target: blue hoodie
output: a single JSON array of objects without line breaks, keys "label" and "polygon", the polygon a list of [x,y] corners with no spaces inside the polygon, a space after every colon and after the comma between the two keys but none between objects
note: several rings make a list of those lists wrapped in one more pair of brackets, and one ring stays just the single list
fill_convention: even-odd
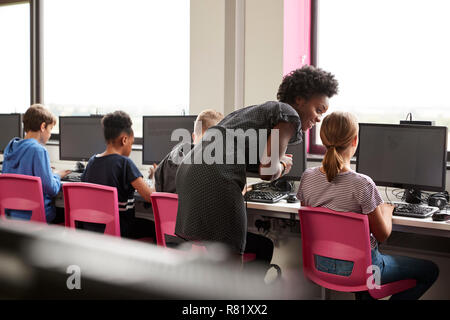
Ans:
[{"label": "blue hoodie", "polygon": [[[2,173],[10,173],[36,176],[40,177],[42,182],[47,223],[50,222],[55,218],[56,212],[55,207],[51,204],[52,198],[56,196],[60,190],[61,186],[60,175],[52,173],[48,152],[36,139],[25,139],[15,138],[10,141],[5,150],[2,169]],[[21,216],[17,213],[12,213],[13,216]]]}]

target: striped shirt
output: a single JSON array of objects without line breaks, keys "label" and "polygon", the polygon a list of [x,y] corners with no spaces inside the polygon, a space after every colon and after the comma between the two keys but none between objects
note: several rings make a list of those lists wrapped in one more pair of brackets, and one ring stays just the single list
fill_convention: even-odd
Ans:
[{"label": "striped shirt", "polygon": [[[351,171],[339,173],[332,182],[328,182],[325,174],[320,171],[320,167],[306,169],[302,176],[298,192],[297,197],[305,206],[316,207],[324,207],[335,211],[344,212],[352,212],[368,214],[374,211],[383,201],[372,179],[365,175]],[[378,245],[375,238],[371,233],[371,247],[374,248]]]}]

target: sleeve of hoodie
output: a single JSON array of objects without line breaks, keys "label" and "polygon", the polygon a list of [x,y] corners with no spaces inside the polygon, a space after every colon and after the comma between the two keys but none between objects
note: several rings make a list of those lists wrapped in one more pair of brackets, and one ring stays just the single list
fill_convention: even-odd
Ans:
[{"label": "sleeve of hoodie", "polygon": [[40,177],[42,182],[43,189],[43,193],[51,197],[56,196],[60,190],[61,186],[61,181],[59,175],[52,172],[48,153],[45,148],[39,148],[37,151],[33,160],[33,167],[34,175]]}]

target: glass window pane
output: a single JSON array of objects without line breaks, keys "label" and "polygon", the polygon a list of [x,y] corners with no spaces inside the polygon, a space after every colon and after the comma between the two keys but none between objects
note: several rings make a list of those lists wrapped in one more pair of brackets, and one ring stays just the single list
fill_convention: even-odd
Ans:
[{"label": "glass window pane", "polygon": [[448,75],[450,71],[450,44],[447,40],[450,23],[448,16],[450,9],[450,2],[443,0],[424,1],[420,0],[339,0],[319,0],[318,39],[318,66],[335,74],[340,84],[340,93],[330,100],[330,111],[343,110],[356,113],[360,122],[398,123],[406,118],[408,113],[413,113],[413,120],[433,120],[437,125],[450,126],[450,107],[448,101]]},{"label": "glass window pane", "polygon": [[44,96],[45,104],[57,115],[74,115],[103,114],[119,109],[128,112],[132,117],[135,136],[142,136],[142,115],[155,115],[159,114],[178,115],[189,111],[189,30],[190,6],[189,1],[181,0],[149,1],[145,0],[45,0],[44,5]]},{"label": "glass window pane", "polygon": [[1,5],[0,8],[0,107],[0,113],[17,113],[24,112],[30,105],[30,11],[28,3],[10,5]]}]

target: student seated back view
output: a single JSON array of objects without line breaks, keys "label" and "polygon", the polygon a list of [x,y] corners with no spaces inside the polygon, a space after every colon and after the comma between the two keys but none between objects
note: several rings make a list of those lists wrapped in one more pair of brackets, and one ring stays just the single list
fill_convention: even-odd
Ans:
[{"label": "student seated back view", "polygon": [[[143,180],[142,175],[132,160],[129,158],[134,140],[134,134],[132,128],[132,122],[128,114],[122,111],[115,111],[104,116],[102,120],[102,125],[107,147],[103,153],[92,156],[87,165],[81,177],[81,181],[86,182],[116,187],[118,192],[119,211],[120,219],[120,229],[122,237],[135,239],[147,237],[153,237],[155,240],[155,226],[153,221],[148,220],[135,217],[135,208],[134,193],[136,189],[144,199],[149,202],[152,191]],[[80,223],[77,227],[93,231],[104,232],[104,226],[93,225],[88,223]]]},{"label": "student seated back view", "polygon": [[211,109],[204,110],[198,115],[194,124],[194,131],[192,135],[193,144],[188,145],[181,143],[176,146],[161,162],[156,168],[154,175],[155,177],[155,188],[157,192],[161,192],[176,193],[175,178],[178,167],[186,154],[192,149],[194,145],[200,141],[205,131],[210,127],[215,125],[223,119],[223,114]]},{"label": "student seated back view", "polygon": [[[52,129],[56,123],[56,117],[42,105],[38,104],[33,104],[25,113],[23,117],[24,130],[26,134],[24,139],[14,138],[9,142],[4,152],[4,158],[3,162],[2,173],[20,174],[40,177],[42,182],[46,219],[48,223],[58,223],[64,221],[63,214],[56,219],[56,211],[55,207],[52,203],[52,199],[57,195],[61,188],[61,178],[65,177],[71,170],[64,170],[53,173],[50,163],[48,152],[44,146],[50,138]],[[30,214],[19,211],[11,211],[11,218],[27,220],[31,218]]]},{"label": "student seated back view", "polygon": [[[211,109],[206,109],[199,114],[194,124],[194,131],[192,135],[193,143],[189,146],[181,144],[177,145],[163,160],[157,167],[155,173],[155,187],[157,192],[163,192],[176,193],[175,177],[179,165],[185,156],[202,138],[207,129],[219,123],[224,118],[223,114]],[[272,259],[274,246],[272,241],[268,238],[258,234],[247,232],[246,252],[254,253],[256,256],[255,263],[262,265],[264,271],[268,269]],[[180,243],[174,239],[171,239],[172,243]],[[272,265],[276,268],[280,267]]]},{"label": "student seated back view", "polygon": [[[356,119],[351,113],[334,112],[323,119],[320,134],[321,140],[327,149],[321,167],[310,168],[303,173],[297,197],[301,202],[302,206],[323,207],[336,211],[345,212],[354,212],[368,215],[369,225],[371,236],[372,264],[378,267],[381,273],[381,284],[407,279],[414,279],[418,282],[415,287],[391,296],[391,299],[418,299],[428,290],[438,277],[439,271],[437,266],[431,261],[408,257],[387,255],[380,253],[378,249],[378,243],[386,240],[391,234],[393,206],[384,203],[372,179],[366,175],[355,172],[350,167],[350,160],[356,152],[358,140],[358,124]],[[316,263],[319,271],[341,275],[352,269],[352,261],[341,261],[326,257],[317,256]],[[372,299],[368,292],[356,293],[356,298],[367,299]]]}]

